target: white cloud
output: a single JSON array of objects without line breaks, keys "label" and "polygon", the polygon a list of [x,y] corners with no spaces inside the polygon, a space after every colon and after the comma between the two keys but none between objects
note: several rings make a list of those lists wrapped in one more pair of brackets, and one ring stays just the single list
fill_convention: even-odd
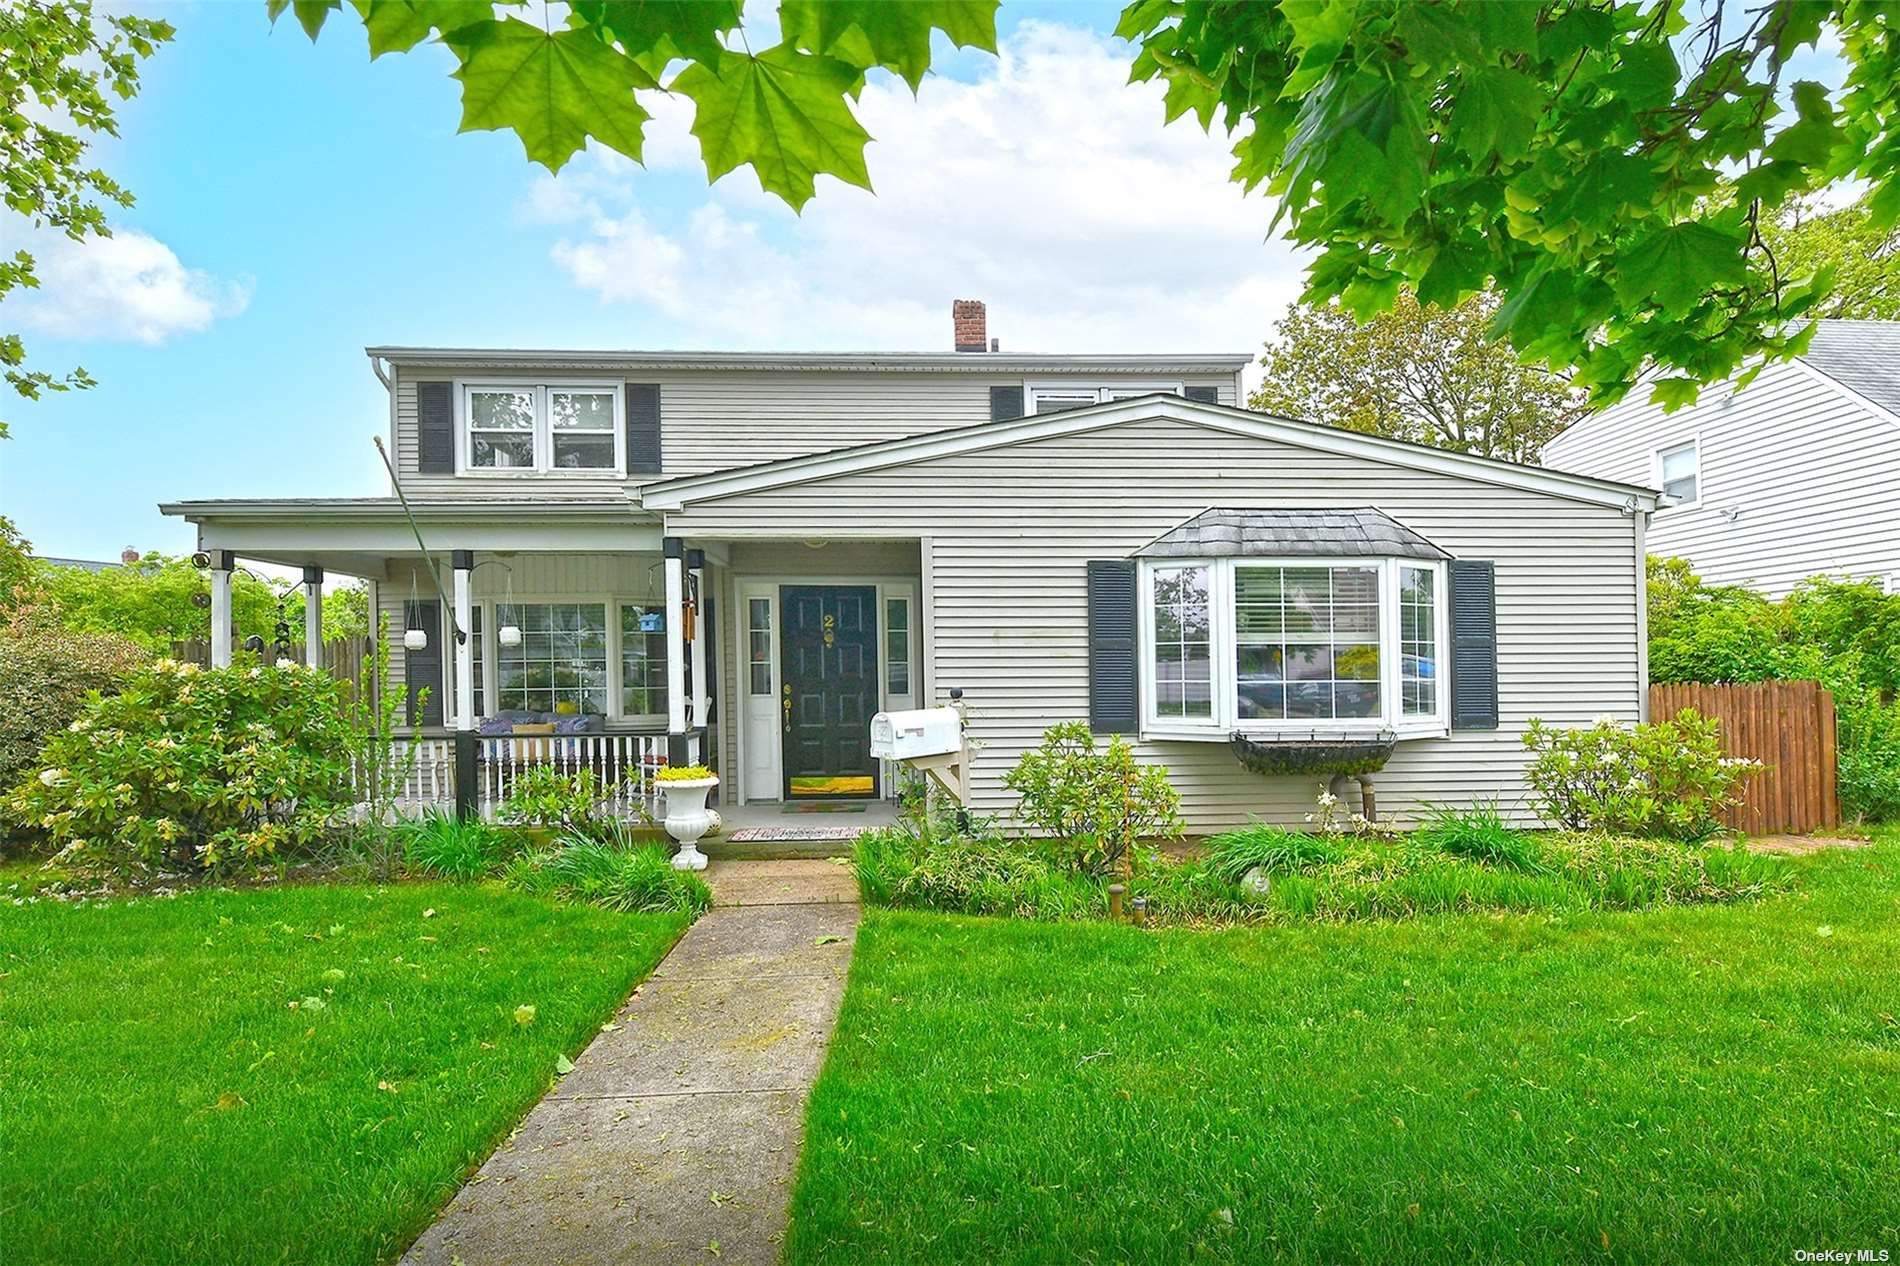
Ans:
[{"label": "white cloud", "polygon": [[16,289],[4,305],[8,318],[29,329],[65,339],[132,341],[155,346],[177,335],[205,331],[215,320],[243,312],[252,293],[249,281],[223,281],[204,270],[187,268],[167,245],[145,233],[118,228],[110,238],[89,238],[78,243],[56,232],[21,234],[25,247],[35,255],[38,289]]},{"label": "white cloud", "polygon": [[[640,305],[676,327],[675,345],[948,349],[952,298],[986,299],[992,332],[1011,350],[1245,350],[1256,347],[1299,288],[1299,266],[1289,246],[1264,240],[1273,209],[1264,198],[1245,198],[1229,180],[1230,143],[1185,121],[1164,129],[1158,87],[1127,84],[1127,46],[1066,26],[1026,22],[976,83],[933,77],[915,100],[900,82],[867,86],[858,113],[876,140],[868,156],[877,196],[825,179],[800,218],[763,193],[747,168],[695,196],[696,207],[663,223],[653,201],[673,183],[596,151],[534,190],[524,210],[532,220],[568,223],[550,255],[573,282],[611,304]],[[699,164],[681,118],[652,129],[664,166]]]}]

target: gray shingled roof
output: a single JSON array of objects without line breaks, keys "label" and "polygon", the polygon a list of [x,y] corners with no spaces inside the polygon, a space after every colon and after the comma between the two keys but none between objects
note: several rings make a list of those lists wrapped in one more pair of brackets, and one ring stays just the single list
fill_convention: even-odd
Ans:
[{"label": "gray shingled roof", "polygon": [[1393,556],[1432,559],[1450,559],[1449,554],[1384,513],[1372,508],[1328,510],[1248,510],[1213,508],[1196,515],[1136,552],[1136,557],[1319,556]]},{"label": "gray shingled roof", "polygon": [[1900,322],[1872,320],[1832,320],[1821,320],[1803,360],[1812,367],[1886,409],[1900,414]]}]

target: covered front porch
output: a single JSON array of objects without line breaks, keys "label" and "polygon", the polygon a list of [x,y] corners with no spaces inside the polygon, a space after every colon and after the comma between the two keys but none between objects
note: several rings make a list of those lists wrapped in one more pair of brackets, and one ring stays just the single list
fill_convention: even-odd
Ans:
[{"label": "covered front porch", "polygon": [[923,696],[920,551],[916,540],[680,540],[628,501],[414,502],[412,519],[393,497],[360,500],[200,502],[165,507],[195,522],[212,583],[213,664],[231,663],[230,586],[233,572],[255,562],[302,569],[309,592],[309,655],[319,655],[322,585],[329,576],[361,577],[369,585],[372,632],[380,625],[389,654],[386,682],[413,755],[400,802],[404,812],[441,804],[491,816],[524,771],[542,766],[594,776],[613,812],[635,818],[658,811],[654,773],[668,764],[708,764],[723,780],[713,801],[730,820],[743,807],[761,819],[741,826],[787,830],[860,821],[898,797],[897,771],[869,758],[869,721],[877,711],[914,707]]}]

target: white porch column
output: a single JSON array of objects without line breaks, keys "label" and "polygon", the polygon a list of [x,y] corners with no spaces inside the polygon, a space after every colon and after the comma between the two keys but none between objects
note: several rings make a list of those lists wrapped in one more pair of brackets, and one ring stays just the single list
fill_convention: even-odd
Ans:
[{"label": "white porch column", "polygon": [[472,598],[471,573],[473,565],[472,550],[452,550],[455,641],[454,650],[455,728],[459,731],[471,731],[475,728],[473,644],[469,635],[472,624]]},{"label": "white porch column", "polygon": [[684,548],[681,538],[669,536],[663,539],[667,676],[668,733],[681,736],[687,731],[687,701],[685,696],[687,669],[687,650],[684,638],[683,616],[685,601]]},{"label": "white porch column", "polygon": [[323,658],[322,609],[324,572],[322,566],[308,565],[303,569],[303,582],[305,589],[305,663],[312,668],[323,668]]},{"label": "white porch column", "polygon": [[690,652],[691,680],[692,684],[690,721],[694,731],[703,731],[708,727],[710,705],[707,661],[705,557],[703,550],[689,549],[686,553],[686,570],[691,582],[688,588],[695,617]]},{"label": "white porch column", "polygon": [[232,570],[236,560],[230,551],[212,551],[212,565],[210,574],[211,666],[215,668],[229,667],[232,661]]}]

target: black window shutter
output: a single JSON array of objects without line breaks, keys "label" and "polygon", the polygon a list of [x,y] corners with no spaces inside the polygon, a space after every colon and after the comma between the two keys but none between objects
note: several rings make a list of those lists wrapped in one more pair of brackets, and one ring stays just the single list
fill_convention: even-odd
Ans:
[{"label": "black window shutter", "polygon": [[1106,560],[1087,563],[1090,731],[1097,733],[1134,733],[1139,728],[1136,563],[1129,560]]},{"label": "black window shutter", "polygon": [[1012,386],[991,386],[990,391],[990,414],[992,422],[1013,419],[1023,416],[1023,388],[1019,385]]},{"label": "black window shutter", "polygon": [[[431,599],[409,599],[404,602],[404,630],[421,629],[428,633],[428,646],[422,650],[405,650],[405,669],[406,713],[409,725],[443,725],[443,636],[440,601]],[[425,686],[428,692],[418,711],[418,694]]]},{"label": "black window shutter", "polygon": [[1495,586],[1495,565],[1488,561],[1453,560],[1448,563],[1451,639],[1451,725],[1453,729],[1497,729],[1499,722]]},{"label": "black window shutter", "polygon": [[417,466],[419,472],[426,474],[454,474],[454,424],[451,382],[428,381],[416,383],[416,392],[418,427]]},{"label": "black window shutter", "polygon": [[655,474],[663,471],[661,420],[661,389],[659,385],[628,382],[625,386],[625,413],[627,470],[629,474]]},{"label": "black window shutter", "polygon": [[1218,404],[1218,388],[1211,386],[1186,386],[1183,392],[1185,398],[1192,401],[1213,404]]}]

